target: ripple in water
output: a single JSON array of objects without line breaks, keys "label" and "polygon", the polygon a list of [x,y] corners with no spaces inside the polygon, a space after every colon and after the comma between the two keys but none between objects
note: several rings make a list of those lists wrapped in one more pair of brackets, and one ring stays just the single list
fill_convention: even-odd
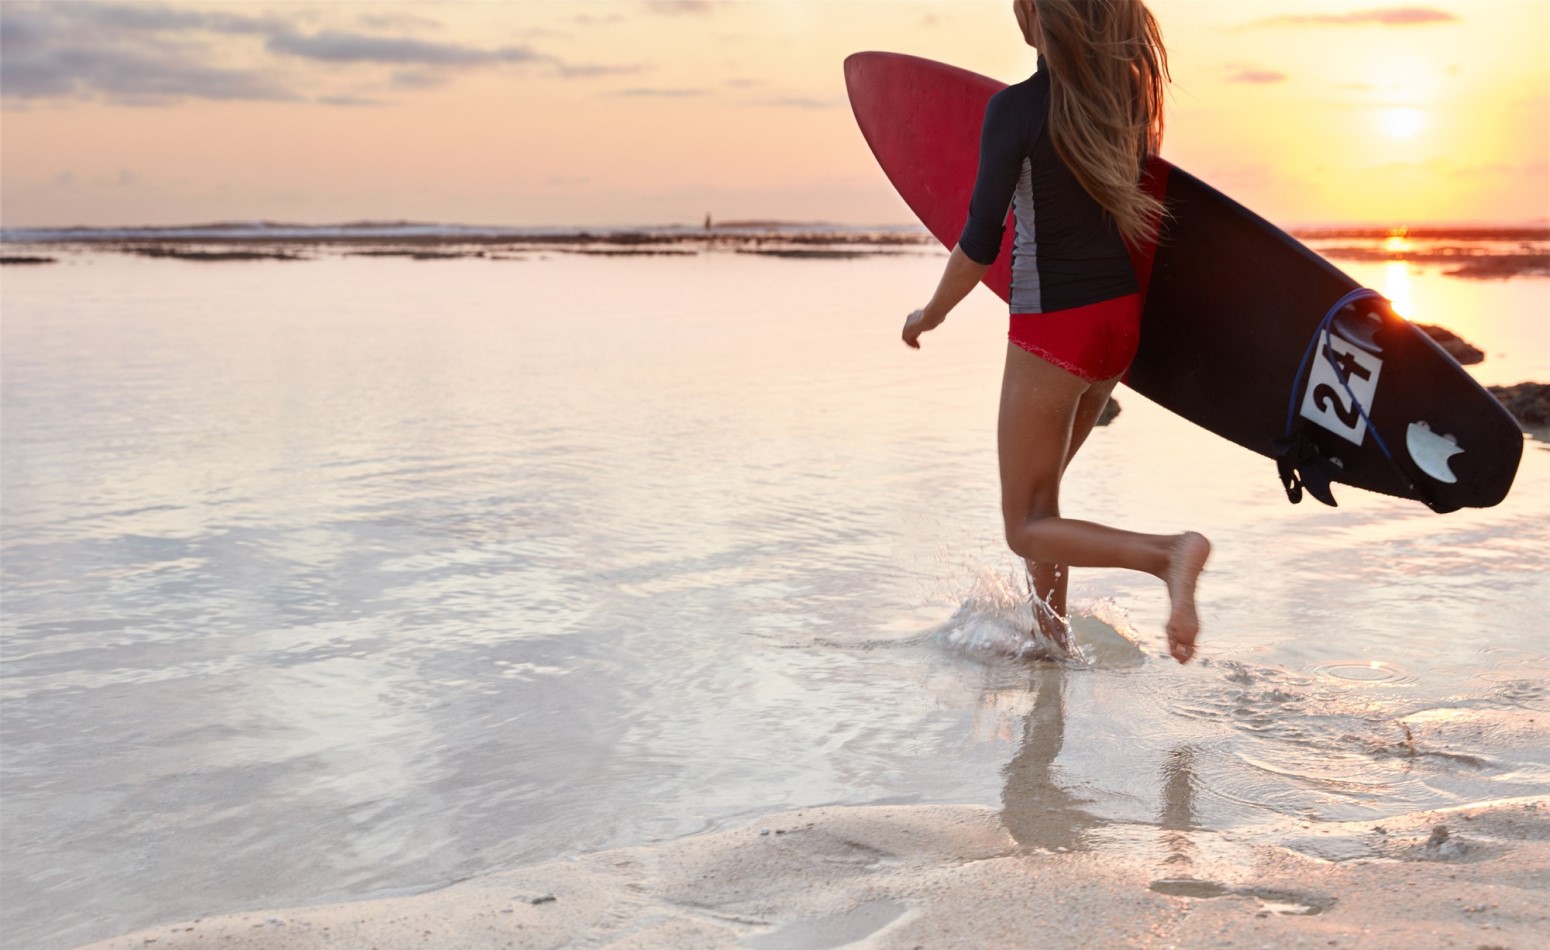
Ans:
[{"label": "ripple in water", "polygon": [[1200,761],[1218,764],[1204,784],[1214,796],[1234,804],[1228,811],[1247,818],[1260,809],[1334,820],[1349,820],[1437,805],[1463,788],[1489,785],[1501,770],[1477,751],[1487,744],[1461,730],[1458,712],[1435,716],[1450,728],[1429,730],[1427,717],[1395,715],[1372,691],[1415,682],[1416,675],[1392,663],[1350,660],[1316,664],[1304,672],[1225,661],[1215,684],[1199,684],[1190,700],[1174,710],[1183,717],[1229,727],[1229,732],[1199,737]]},{"label": "ripple in water", "polygon": [[1515,678],[1505,678],[1501,673],[1484,677],[1489,681],[1494,680],[1497,684],[1489,692],[1489,701],[1496,705],[1539,711],[1550,711],[1550,688],[1544,681]]},{"label": "ripple in water", "polygon": [[1378,683],[1398,685],[1414,683],[1417,677],[1407,670],[1395,664],[1386,661],[1338,660],[1314,664],[1310,669],[1318,675],[1345,681],[1365,683]]}]

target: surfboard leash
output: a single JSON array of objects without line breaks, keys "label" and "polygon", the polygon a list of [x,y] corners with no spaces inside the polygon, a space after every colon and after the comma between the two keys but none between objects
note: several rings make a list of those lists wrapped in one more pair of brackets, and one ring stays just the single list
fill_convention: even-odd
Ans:
[{"label": "surfboard leash", "polygon": [[[1276,440],[1278,472],[1289,499],[1293,504],[1300,503],[1304,488],[1325,504],[1336,506],[1329,485],[1338,470],[1338,460],[1323,457],[1316,446],[1293,430],[1298,402],[1307,383],[1312,359],[1322,340],[1327,337],[1337,315],[1347,306],[1365,299],[1377,299],[1389,303],[1383,295],[1369,288],[1356,288],[1346,293],[1331,306],[1319,323],[1301,360],[1291,390],[1283,439]],[[1348,374],[1344,372],[1329,347],[1325,347],[1323,355],[1384,457],[1407,488],[1429,507],[1438,509],[1431,496],[1412,480],[1391,451],[1350,386]]]}]

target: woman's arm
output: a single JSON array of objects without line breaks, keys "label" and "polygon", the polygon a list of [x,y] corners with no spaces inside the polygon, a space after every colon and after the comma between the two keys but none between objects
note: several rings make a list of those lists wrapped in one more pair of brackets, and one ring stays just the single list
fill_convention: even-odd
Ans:
[{"label": "woman's arm", "polygon": [[985,274],[990,265],[975,262],[958,246],[953,250],[934,295],[925,307],[910,314],[906,321],[902,336],[906,345],[919,349],[918,339],[921,334],[935,328],[945,321],[947,314],[969,293]]},{"label": "woman's arm", "polygon": [[911,314],[904,327],[903,341],[918,350],[920,334],[941,325],[950,310],[964,298],[996,260],[1002,244],[1005,225],[1026,152],[1025,122],[1020,121],[1019,102],[1004,90],[989,99],[982,124],[978,170],[965,226],[947,264],[937,290],[926,307]]}]

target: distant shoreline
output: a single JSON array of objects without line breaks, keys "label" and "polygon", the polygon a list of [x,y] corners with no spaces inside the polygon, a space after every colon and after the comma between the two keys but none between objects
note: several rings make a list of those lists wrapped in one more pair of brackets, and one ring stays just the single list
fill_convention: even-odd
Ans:
[{"label": "distant shoreline", "polygon": [[264,228],[253,232],[153,230],[128,233],[124,229],[76,230],[42,233],[6,232],[0,240],[0,264],[41,264],[55,262],[50,253],[118,253],[193,261],[304,260],[319,256],[404,257],[419,260],[466,258],[520,261],[540,252],[600,256],[692,256],[704,253],[736,253],[807,259],[847,259],[877,255],[938,253],[938,243],[924,230],[890,231],[885,230],[821,231],[767,229],[692,231],[449,232],[414,232],[401,229],[364,228],[347,230],[320,229],[313,233],[276,232]]},{"label": "distant shoreline", "polygon": [[[170,226],[0,228],[0,244],[109,243],[130,241],[249,242],[255,241],[317,244],[397,241],[419,243],[525,243],[548,244],[602,243],[643,244],[780,238],[801,243],[931,244],[934,238],[918,224],[861,226],[820,222],[786,222],[774,220],[720,221],[710,228],[688,225],[617,227],[509,227],[386,221],[367,221],[317,225],[271,222],[223,222]],[[1317,241],[1338,239],[1432,241],[1445,240],[1550,242],[1550,226],[1470,225],[1391,227],[1368,225],[1319,225],[1287,228],[1287,233],[1301,240]]]},{"label": "distant shoreline", "polygon": [[[749,221],[705,228],[627,229],[483,229],[372,222],[338,226],[246,225],[202,225],[184,228],[20,229],[0,232],[0,265],[35,265],[57,263],[56,253],[117,253],[201,262],[310,259],[320,256],[404,257],[416,260],[464,258],[523,260],[534,254],[551,253],[604,256],[692,256],[704,253],[734,253],[798,259],[851,259],[883,255],[943,253],[935,239],[920,227],[865,229]],[[1398,261],[1448,268],[1447,276],[1487,280],[1520,277],[1550,277],[1550,228],[1423,228],[1327,227],[1290,232],[1331,261],[1380,262]]]}]

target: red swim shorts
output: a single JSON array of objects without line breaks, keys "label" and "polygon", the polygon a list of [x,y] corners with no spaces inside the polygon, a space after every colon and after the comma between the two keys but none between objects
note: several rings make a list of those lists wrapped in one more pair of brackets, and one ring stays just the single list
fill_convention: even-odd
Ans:
[{"label": "red swim shorts", "polygon": [[1042,313],[1011,314],[1008,339],[1021,348],[1090,382],[1106,380],[1124,374],[1138,350],[1142,307],[1138,293],[1078,307]]}]

